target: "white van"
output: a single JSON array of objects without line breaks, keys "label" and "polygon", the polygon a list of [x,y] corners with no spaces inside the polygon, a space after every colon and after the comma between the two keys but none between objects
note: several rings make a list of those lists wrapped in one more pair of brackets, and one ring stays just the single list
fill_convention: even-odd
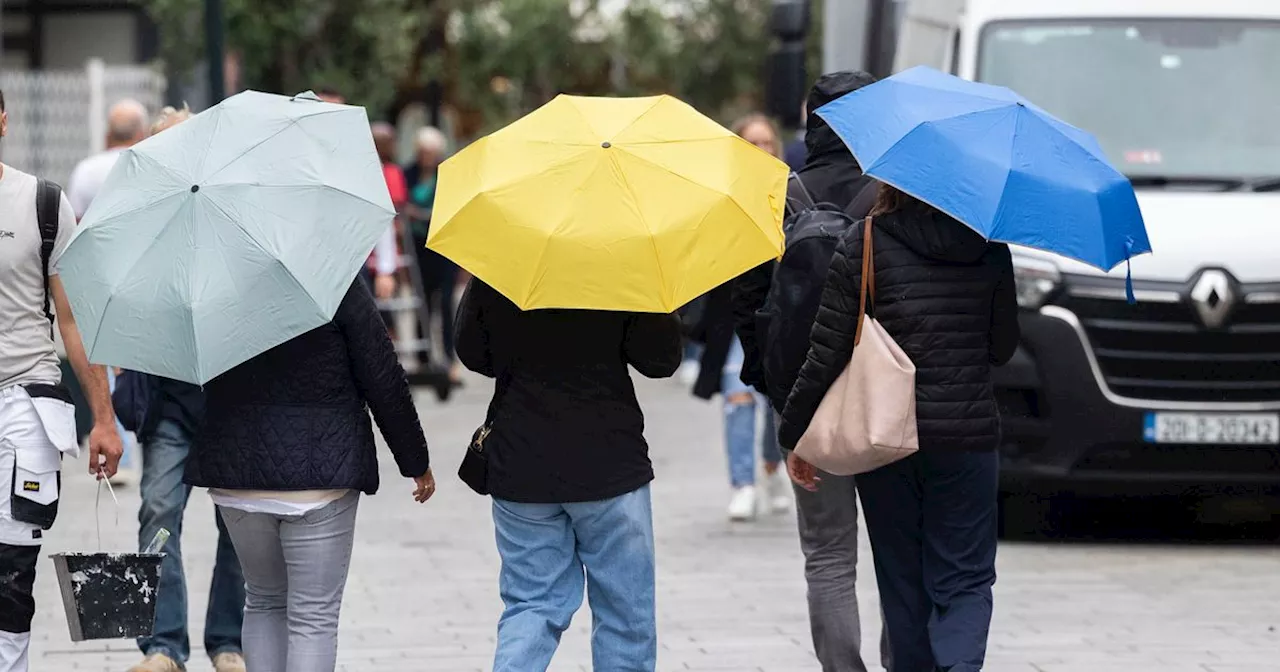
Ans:
[{"label": "white van", "polygon": [[1280,493],[1280,1],[1258,0],[910,0],[900,33],[895,69],[927,64],[970,79],[1008,86],[1058,116],[1095,134],[1110,157],[1134,182],[1155,253],[1131,262],[1138,305],[1126,303],[1124,266],[1107,275],[1081,264],[1024,249],[1015,250],[1024,341],[1013,363],[998,372],[997,389],[1005,417],[1004,486],[1007,491],[1062,487],[1075,493],[1099,484],[1129,494],[1173,494],[1247,488]]}]

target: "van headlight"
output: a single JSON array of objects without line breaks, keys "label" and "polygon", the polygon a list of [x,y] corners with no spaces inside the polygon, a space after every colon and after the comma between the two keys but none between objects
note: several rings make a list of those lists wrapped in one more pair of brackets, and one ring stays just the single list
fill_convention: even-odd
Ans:
[{"label": "van headlight", "polygon": [[1061,275],[1056,265],[1051,261],[1015,255],[1013,259],[1017,302],[1023,309],[1039,309],[1061,285]]}]

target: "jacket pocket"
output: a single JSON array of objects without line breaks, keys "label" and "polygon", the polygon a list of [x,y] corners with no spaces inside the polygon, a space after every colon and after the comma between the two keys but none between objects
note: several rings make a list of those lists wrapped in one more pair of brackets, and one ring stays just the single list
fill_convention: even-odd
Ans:
[{"label": "jacket pocket", "polygon": [[15,452],[15,465],[12,484],[11,515],[16,520],[49,529],[57,517],[60,486],[60,465],[61,453],[50,446],[26,446],[18,446]]},{"label": "jacket pocket", "polygon": [[80,447],[77,437],[77,431],[74,405],[65,402],[60,399],[49,397],[31,397],[31,402],[42,424],[46,435],[50,443],[59,451],[77,458],[80,452]]}]

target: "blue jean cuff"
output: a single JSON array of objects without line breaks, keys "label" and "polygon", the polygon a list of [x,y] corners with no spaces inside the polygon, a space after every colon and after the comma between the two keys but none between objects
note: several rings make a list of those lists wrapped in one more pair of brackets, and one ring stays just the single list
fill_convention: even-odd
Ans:
[{"label": "blue jean cuff", "polygon": [[243,655],[243,651],[241,647],[236,645],[226,645],[208,652],[209,657],[211,661],[219,655],[228,653],[233,654]]},{"label": "blue jean cuff", "polygon": [[166,647],[160,646],[156,646],[148,649],[143,652],[144,657],[147,657],[158,654],[163,654],[178,664],[179,668],[185,672],[186,668],[186,662],[179,654]]}]

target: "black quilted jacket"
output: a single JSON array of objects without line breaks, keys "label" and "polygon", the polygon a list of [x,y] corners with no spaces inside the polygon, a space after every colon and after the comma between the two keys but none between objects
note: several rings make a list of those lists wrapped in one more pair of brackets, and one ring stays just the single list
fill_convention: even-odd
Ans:
[{"label": "black quilted jacket", "polygon": [[369,290],[358,280],[351,285],[332,322],[286,342],[226,372],[206,385],[205,417],[186,465],[185,482],[202,487],[263,490],[356,489],[372,495],[380,485],[370,410],[404,477],[420,477],[429,467],[428,449],[406,378]]},{"label": "black quilted jacket", "polygon": [[[1002,244],[991,244],[964,225],[928,206],[918,205],[876,219],[873,237],[877,292],[874,315],[916,365],[917,419],[921,450],[946,449],[976,451],[996,449],[1000,438],[1000,422],[991,382],[991,366],[1006,363],[1013,355],[1020,337],[1010,249]],[[832,262],[806,360],[787,401],[778,437],[783,448],[792,449],[806,430],[824,395],[852,358],[860,292],[864,224],[851,227],[840,242]]]}]

